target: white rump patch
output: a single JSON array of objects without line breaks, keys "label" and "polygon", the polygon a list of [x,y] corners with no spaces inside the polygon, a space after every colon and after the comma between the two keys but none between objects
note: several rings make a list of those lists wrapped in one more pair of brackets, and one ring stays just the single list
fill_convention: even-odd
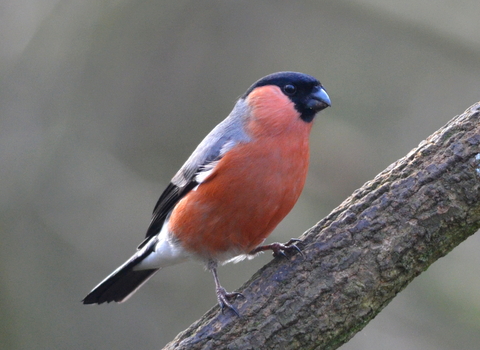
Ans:
[{"label": "white rump patch", "polygon": [[[166,220],[159,235],[158,240],[153,251],[140,262],[134,269],[135,270],[154,269],[161,268],[181,263],[187,261],[191,256],[191,254],[174,242],[168,229],[168,220]],[[141,249],[145,249],[149,246],[147,245]]]}]

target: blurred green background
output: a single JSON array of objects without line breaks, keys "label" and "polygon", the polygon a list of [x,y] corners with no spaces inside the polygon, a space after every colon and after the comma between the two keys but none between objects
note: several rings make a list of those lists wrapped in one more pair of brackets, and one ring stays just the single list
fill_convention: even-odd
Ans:
[{"label": "blurred green background", "polygon": [[[29,0],[0,2],[0,315],[0,345],[4,349],[159,349],[216,303],[212,278],[198,262],[164,269],[124,305],[83,306],[79,301],[102,279],[132,254],[143,237],[158,196],[201,139],[229,113],[235,101],[256,79],[279,70],[294,70],[314,75],[324,83],[334,106],[321,113],[312,132],[312,157],[308,182],[299,203],[270,239],[283,241],[297,236],[317,222],[355,190],[452,118],[480,99],[480,3],[474,0],[410,1],[389,0],[321,1],[226,1]],[[399,294],[387,308],[341,349],[478,349],[480,341],[480,238],[477,233],[437,263]],[[221,267],[219,276],[228,291],[237,288],[272,257],[266,253],[254,260]]]}]

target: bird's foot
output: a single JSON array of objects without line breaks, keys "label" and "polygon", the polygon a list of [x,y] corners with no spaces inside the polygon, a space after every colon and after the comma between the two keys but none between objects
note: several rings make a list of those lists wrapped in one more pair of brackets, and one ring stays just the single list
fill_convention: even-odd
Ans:
[{"label": "bird's foot", "polygon": [[236,292],[228,293],[224,288],[220,286],[220,287],[216,288],[217,299],[222,311],[223,314],[226,307],[227,308],[231,310],[239,317],[240,317],[240,315],[238,311],[231,303],[230,299],[235,299],[239,297],[245,298],[243,294],[238,292]]},{"label": "bird's foot", "polygon": [[259,252],[267,250],[272,250],[275,258],[280,256],[286,257],[288,256],[284,253],[299,252],[304,258],[303,254],[296,244],[301,240],[293,238],[288,241],[288,242],[284,244],[276,242],[266,245],[260,246],[256,248],[249,253],[253,255]]}]

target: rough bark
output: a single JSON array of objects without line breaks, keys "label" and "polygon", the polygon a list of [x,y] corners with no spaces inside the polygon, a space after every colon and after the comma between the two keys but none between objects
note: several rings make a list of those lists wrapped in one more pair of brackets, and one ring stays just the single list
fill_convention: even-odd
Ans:
[{"label": "rough bark", "polygon": [[239,290],[246,298],[235,301],[242,316],[238,318],[231,312],[221,313],[218,307],[213,308],[165,347],[170,349],[336,349],[348,340],[372,319],[410,282],[436,260],[446,254],[480,228],[480,101],[441,128],[403,158],[394,163],[354,193],[330,214],[302,236],[300,246],[304,256],[297,254],[287,259],[275,259],[260,270]]}]

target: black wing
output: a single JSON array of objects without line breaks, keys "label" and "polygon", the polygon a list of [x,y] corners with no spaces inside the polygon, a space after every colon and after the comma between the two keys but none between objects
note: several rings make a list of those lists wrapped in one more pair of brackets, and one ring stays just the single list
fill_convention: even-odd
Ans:
[{"label": "black wing", "polygon": [[192,179],[192,180],[182,187],[180,187],[172,183],[169,184],[160,197],[155,206],[151,222],[147,230],[145,239],[138,247],[138,249],[142,248],[150,239],[152,237],[159,233],[162,227],[167,216],[178,202],[189,192],[199,184]]},{"label": "black wing", "polygon": [[[230,115],[222,122],[213,129],[201,143],[175,176],[160,197],[154,209],[152,219],[147,231],[145,240],[139,245],[139,249],[145,245],[151,238],[159,233],[167,217],[177,203],[187,194],[199,184],[196,180],[199,173],[211,170],[212,163],[219,161],[227,151],[233,147],[236,143],[249,140],[249,136],[243,132],[242,118],[237,113],[236,106]],[[244,113],[240,105],[238,113]]]}]

